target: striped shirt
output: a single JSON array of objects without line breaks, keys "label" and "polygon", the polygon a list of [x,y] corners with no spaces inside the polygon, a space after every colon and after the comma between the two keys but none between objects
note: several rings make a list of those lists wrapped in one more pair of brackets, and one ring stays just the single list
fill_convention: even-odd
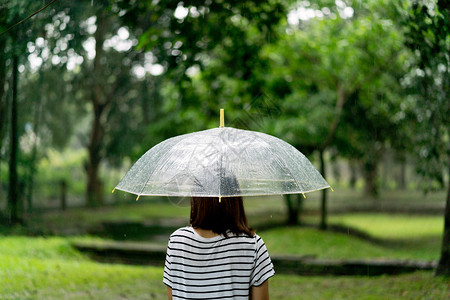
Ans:
[{"label": "striped shirt", "polygon": [[172,289],[173,299],[249,299],[249,290],[251,286],[258,286],[274,275],[274,269],[266,247],[262,239],[256,233],[253,237],[243,236],[237,236],[230,233],[226,239],[223,235],[210,238],[204,238],[194,231],[192,227],[185,227],[177,230],[170,236],[165,263],[163,282]]}]

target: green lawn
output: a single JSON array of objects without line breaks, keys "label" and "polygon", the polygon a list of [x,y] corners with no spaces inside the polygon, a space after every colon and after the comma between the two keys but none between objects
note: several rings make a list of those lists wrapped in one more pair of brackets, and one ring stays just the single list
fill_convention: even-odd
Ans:
[{"label": "green lawn", "polygon": [[[88,229],[106,221],[117,221],[121,220],[141,222],[167,218],[179,218],[187,221],[189,217],[189,200],[184,200],[180,205],[176,204],[180,199],[174,198],[141,197],[138,202],[133,201],[129,203],[92,209],[80,208],[72,208],[65,212],[57,211],[40,214],[34,214],[28,217],[29,226],[37,232],[63,234],[77,232],[82,235]],[[363,197],[361,190],[337,189],[335,192],[329,192],[329,199],[328,204],[331,216],[333,208],[342,209],[349,207],[369,208],[373,206],[386,207],[390,206],[399,207],[442,206],[445,199],[444,192],[431,193],[425,197],[418,191],[407,191],[387,190],[381,192],[380,199],[374,200]],[[284,199],[279,196],[247,197],[243,200],[251,225],[254,220],[258,223],[265,218],[273,217],[276,221],[286,219],[286,205]],[[303,206],[310,211],[320,209],[320,192],[307,193]],[[330,218],[330,222],[339,222],[359,226],[364,222],[365,215],[360,222],[344,220],[342,215],[340,219]],[[316,212],[314,215],[305,215],[301,217],[306,221],[318,223],[318,216]],[[382,229],[378,232],[389,233],[392,228],[388,230]],[[375,226],[367,226],[362,229],[368,228],[372,230]],[[421,230],[422,226],[415,226]],[[124,193],[120,190],[115,193]],[[385,221],[380,219],[380,223]]]},{"label": "green lawn", "polygon": [[[271,253],[283,254],[310,255],[320,258],[393,258],[427,260],[438,260],[440,251],[443,226],[443,218],[439,216],[406,215],[373,213],[345,213],[347,214],[329,215],[329,224],[339,224],[364,231],[370,235],[383,241],[379,243],[370,242],[350,235],[324,232],[310,228],[280,228],[259,232],[266,242]],[[64,212],[54,212],[46,214],[31,221],[31,228],[43,227],[43,232],[51,228],[50,232],[64,232],[65,228],[76,227],[81,228],[80,232],[84,237],[86,229],[105,221],[125,220],[130,221],[149,221],[167,218],[176,218],[188,221],[189,207],[179,206],[167,202],[146,202],[92,209],[75,209]],[[281,199],[259,198],[250,198],[245,201],[251,225],[252,221],[265,222],[272,218],[280,220],[285,215],[281,211],[276,212],[276,199],[280,205]],[[303,217],[308,221],[316,222],[317,215]],[[265,213],[268,207],[275,210],[274,215]],[[161,238],[158,242],[165,243]]]},{"label": "green lawn", "polygon": [[[165,287],[162,283],[162,268],[103,264],[90,261],[70,247],[70,242],[68,238],[54,237],[50,238],[12,237],[0,237],[0,299],[159,299],[166,299]],[[270,282],[271,299],[438,299],[449,299],[449,281],[441,278],[434,278],[431,272],[415,272],[417,273],[395,276],[363,277],[328,277],[283,275],[277,274]]]},{"label": "green lawn", "polygon": [[379,259],[377,258],[398,259],[433,260],[439,259],[440,249],[440,239],[423,240],[417,241],[406,240],[399,242],[390,242],[378,244],[361,239],[350,235],[319,230],[310,228],[292,227],[286,228],[278,228],[265,231],[260,233],[266,244],[270,253],[275,254],[283,254],[302,255],[312,256],[323,259],[351,259],[356,258],[361,259],[366,258]]},{"label": "green lawn", "polygon": [[39,214],[33,214],[27,219],[28,228],[36,232],[41,232],[45,234],[55,234],[59,235],[72,234],[85,234],[87,230],[95,227],[104,222],[121,221],[150,222],[170,218],[181,218],[187,221],[189,217],[189,207],[185,206],[179,206],[166,201],[164,202],[146,202],[125,204],[95,208],[73,208],[66,211],[55,211]]},{"label": "green lawn", "polygon": [[393,276],[363,277],[352,276],[332,277],[304,276],[276,275],[270,282],[270,293],[271,299],[282,299],[286,300],[303,299],[331,299],[335,300],[342,299],[374,299],[372,300],[384,299],[449,299],[450,295],[449,280],[447,279],[433,277],[432,272],[416,272],[416,273]]},{"label": "green lawn", "polygon": [[0,242],[0,299],[164,299],[164,289],[161,281],[162,275],[162,269],[157,267],[145,267],[103,264],[92,262],[70,247],[69,240],[64,238],[1,237]]},{"label": "green lawn", "polygon": [[403,215],[359,213],[361,214],[349,214],[330,216],[329,223],[335,223],[361,230],[376,238],[384,240],[382,245],[392,251],[392,257],[397,257],[428,260],[438,260],[442,243],[443,225],[443,216],[437,216]]},{"label": "green lawn", "polygon": [[342,215],[334,215],[330,216],[329,221],[331,223],[337,223],[359,229],[377,238],[398,239],[406,239],[404,238],[417,239],[435,237],[441,237],[443,232],[444,225],[442,216],[401,215],[373,213],[355,213],[351,214],[347,213]]},{"label": "green lawn", "polygon": [[[102,242],[106,239],[86,235],[86,230],[107,221],[123,221],[150,222],[165,219],[188,220],[189,207],[175,205],[169,201],[152,201],[141,197],[140,202],[94,209],[71,209],[65,212],[54,212],[32,216],[28,221],[28,228],[0,229],[0,294],[0,299],[166,299],[165,287],[162,283],[162,268],[104,264],[91,261],[83,255],[70,247],[70,242],[76,240]],[[277,228],[257,232],[263,237],[271,254],[311,255],[320,258],[335,259],[368,258],[376,259],[381,258],[435,260],[439,258],[443,225],[443,218],[439,216],[429,216],[371,213],[357,213],[335,214],[330,213],[329,224],[339,224],[361,230],[380,240],[375,243],[347,234],[323,231],[312,228],[296,227]],[[397,276],[360,277],[300,276],[277,274],[271,281],[271,299],[449,299],[449,281],[441,278],[435,278],[431,272],[418,272]],[[282,198],[254,197],[244,201],[250,222],[260,223],[272,219],[278,221],[283,220],[285,207]],[[332,192],[330,201],[335,201],[331,206],[355,205],[357,200],[355,191]],[[31,229],[37,232],[60,234],[81,234],[81,236],[41,237],[28,237],[17,235]],[[310,209],[316,207],[319,193],[311,193],[305,201],[305,206]],[[419,206],[419,198],[400,197],[397,205],[407,205],[407,201]],[[305,221],[317,223],[317,214],[303,216]],[[433,205],[441,205],[439,197],[430,199]],[[395,197],[396,192],[392,192],[388,197]],[[9,237],[1,234],[8,231]],[[362,201],[367,205],[371,205],[369,201]],[[161,239],[159,243],[167,243]],[[382,203],[387,203],[383,197]]]}]

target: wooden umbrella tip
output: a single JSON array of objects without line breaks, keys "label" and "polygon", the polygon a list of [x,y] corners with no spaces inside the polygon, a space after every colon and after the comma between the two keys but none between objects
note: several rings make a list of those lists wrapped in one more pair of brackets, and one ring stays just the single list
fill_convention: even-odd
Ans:
[{"label": "wooden umbrella tip", "polygon": [[224,109],[220,109],[220,127],[224,127]]}]

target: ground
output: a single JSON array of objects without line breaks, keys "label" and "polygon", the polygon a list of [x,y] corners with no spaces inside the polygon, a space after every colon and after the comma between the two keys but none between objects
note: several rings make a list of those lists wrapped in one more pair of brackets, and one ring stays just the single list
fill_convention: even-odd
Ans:
[{"label": "ground", "polygon": [[[0,299],[166,299],[164,286],[162,282],[162,267],[109,264],[94,262],[70,246],[72,241],[89,241],[106,242],[112,237],[107,235],[93,236],[88,234],[91,229],[98,229],[106,222],[127,222],[131,224],[146,224],[152,228],[157,224],[183,224],[187,219],[189,209],[162,202],[143,202],[98,209],[73,209],[66,212],[51,212],[37,215],[29,219],[28,228],[3,229],[0,239]],[[329,222],[349,228],[349,234],[343,232],[321,231],[313,227],[276,227],[258,232],[264,239],[271,254],[309,255],[319,258],[341,259],[354,258],[386,258],[424,260],[435,260],[439,258],[440,241],[443,227],[442,216],[430,214],[420,215],[402,212],[390,213],[380,211],[376,213],[360,210],[360,212],[336,211],[330,214]],[[432,271],[421,271],[408,274],[389,276],[304,276],[277,274],[270,281],[271,299],[450,299],[449,279],[434,276]],[[258,223],[261,219],[272,220],[275,224],[284,217],[283,207],[267,200],[259,201],[251,200],[246,202],[250,222]],[[303,216],[305,223],[314,224],[319,216],[314,212],[315,200],[309,197],[311,202],[306,204],[308,214]],[[154,242],[162,245],[167,242],[164,233],[149,235],[155,238]],[[360,237],[350,234],[350,228],[366,233],[366,237]],[[437,200],[429,206],[436,207],[440,205]],[[41,232],[35,237],[27,234]],[[360,207],[372,205],[363,202]],[[334,207],[343,207],[334,203]]]}]

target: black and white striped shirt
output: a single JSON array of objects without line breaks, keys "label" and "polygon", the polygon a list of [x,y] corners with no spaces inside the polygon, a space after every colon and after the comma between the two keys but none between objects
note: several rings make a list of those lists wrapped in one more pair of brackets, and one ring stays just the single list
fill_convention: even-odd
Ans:
[{"label": "black and white striped shirt", "polygon": [[164,271],[163,283],[172,288],[173,299],[248,299],[250,286],[260,286],[269,278],[275,274],[272,263],[263,240],[256,233],[253,237],[243,236],[237,236],[230,233],[227,238],[222,235],[211,238],[205,238],[196,233],[192,227],[185,227],[177,230],[171,235],[169,240]]}]

